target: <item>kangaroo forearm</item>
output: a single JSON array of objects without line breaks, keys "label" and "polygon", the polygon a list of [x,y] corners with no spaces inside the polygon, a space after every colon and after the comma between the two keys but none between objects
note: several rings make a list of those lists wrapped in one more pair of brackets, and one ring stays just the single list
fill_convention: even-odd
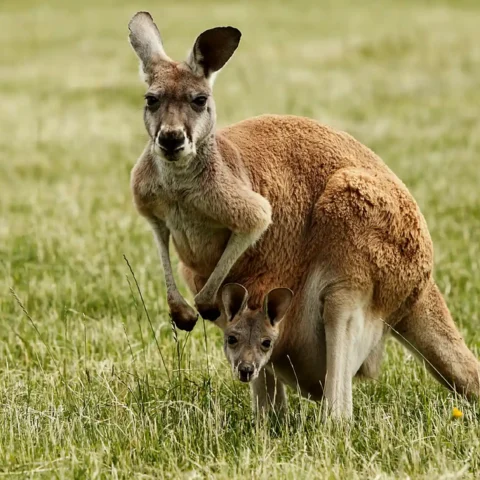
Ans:
[{"label": "kangaroo forearm", "polygon": [[154,236],[164,272],[164,276],[167,292],[167,299],[169,303],[181,299],[181,296],[175,281],[169,253],[169,243],[170,233],[164,222],[157,219],[149,219],[149,223],[151,224]]},{"label": "kangaroo forearm", "polygon": [[214,270],[199,295],[207,297],[212,299],[212,302],[215,298],[218,290],[233,266],[239,258],[245,251],[250,246],[258,239],[259,235],[255,232],[250,234],[244,234],[232,233],[232,234],[222,255]]},{"label": "kangaroo forearm", "polygon": [[269,203],[266,199],[252,191],[244,193],[243,198],[237,191],[230,203],[226,198],[220,205],[219,211],[224,214],[223,224],[229,228],[232,232],[228,242],[218,262],[206,283],[195,299],[196,307],[205,318],[211,315],[208,311],[215,305],[218,292],[221,286],[231,269],[243,253],[259,239],[271,223],[271,208]]}]

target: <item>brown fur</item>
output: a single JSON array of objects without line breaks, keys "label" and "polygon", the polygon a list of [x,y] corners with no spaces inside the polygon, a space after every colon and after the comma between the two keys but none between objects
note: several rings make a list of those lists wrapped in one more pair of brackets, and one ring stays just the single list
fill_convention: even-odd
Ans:
[{"label": "brown fur", "polygon": [[[272,207],[272,224],[255,246],[243,255],[227,277],[227,281],[241,283],[250,291],[250,308],[258,307],[268,289],[278,284],[299,292],[312,265],[324,265],[335,272],[331,287],[338,283],[348,283],[353,288],[364,289],[373,288],[372,308],[378,310],[385,319],[395,311],[411,296],[422,290],[429,277],[433,263],[432,245],[425,222],[416,204],[406,188],[374,153],[343,132],[336,132],[309,119],[290,116],[266,115],[247,120],[219,131],[217,145],[223,164],[228,168],[242,165],[249,177],[252,189],[267,199]],[[178,251],[182,262],[194,274],[207,279],[222,252],[223,245],[219,245],[218,253],[209,259],[212,263],[209,269],[197,268],[198,260],[190,258],[187,251]],[[223,190],[221,181],[212,175],[205,178],[205,183],[215,183]],[[225,192],[226,202],[230,192]]]},{"label": "brown fur", "polygon": [[456,328],[446,304],[438,288],[434,283],[430,281],[420,297],[406,315],[396,324],[394,333],[395,337],[413,351],[425,364],[435,378],[447,387],[470,397],[477,397],[480,391],[480,376],[478,363],[464,342],[462,337]]},{"label": "brown fur", "polygon": [[[245,286],[250,293],[248,304],[250,311],[258,309],[266,293],[274,286],[288,287],[296,293],[286,320],[281,323],[279,340],[271,358],[288,383],[299,383],[306,392],[320,397],[329,361],[328,357],[348,332],[338,331],[337,320],[345,313],[347,322],[359,304],[365,317],[398,326],[400,332],[460,391],[478,394],[478,363],[465,347],[432,280],[433,248],[425,221],[409,191],[376,154],[346,133],[334,130],[310,119],[293,116],[265,115],[249,119],[216,131],[210,74],[224,64],[238,44],[239,32],[231,28],[207,31],[209,49],[201,52],[203,42],[198,39],[187,63],[171,62],[158,44],[156,61],[145,61],[142,38],[157,38],[154,31],[144,35],[143,28],[154,29],[147,18],[139,14],[143,23],[131,26],[132,43],[142,61],[150,91],[163,96],[157,111],[146,109],[145,120],[151,139],[132,172],[132,190],[137,209],[153,226],[166,272],[169,305],[180,328],[191,329],[196,321],[195,313],[179,295],[173,281],[168,279],[168,239],[170,234],[181,262],[180,270],[195,296],[200,313],[212,314],[221,283],[236,282]],[[182,158],[178,167],[160,156],[156,143],[156,133],[161,125],[168,122],[181,125],[192,137],[193,156]],[[361,372],[372,373],[378,365],[382,349],[374,344]],[[188,100],[199,91],[208,94],[208,103],[201,112],[191,108]],[[311,351],[302,347],[314,335],[324,350]],[[225,329],[227,320],[223,314],[217,323]],[[224,36],[233,40],[225,52]]]}]

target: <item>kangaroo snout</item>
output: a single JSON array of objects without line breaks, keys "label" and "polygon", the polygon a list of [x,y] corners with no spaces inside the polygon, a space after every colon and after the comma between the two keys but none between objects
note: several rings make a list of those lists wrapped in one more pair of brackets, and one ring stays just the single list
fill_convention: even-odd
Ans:
[{"label": "kangaroo snout", "polygon": [[255,369],[252,363],[241,363],[238,368],[238,370],[239,380],[246,383],[250,381],[254,375]]},{"label": "kangaroo snout", "polygon": [[[172,155],[177,153],[181,151],[185,148],[185,135],[183,131],[179,129],[177,130],[165,130],[161,129],[157,137],[157,143],[159,148],[167,155]],[[173,157],[172,160],[176,160]]]}]

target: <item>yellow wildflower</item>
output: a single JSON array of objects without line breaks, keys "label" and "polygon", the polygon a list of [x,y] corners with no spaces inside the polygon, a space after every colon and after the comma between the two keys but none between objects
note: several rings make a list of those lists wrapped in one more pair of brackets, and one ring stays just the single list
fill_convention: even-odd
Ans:
[{"label": "yellow wildflower", "polygon": [[461,411],[456,407],[454,407],[452,413],[452,415],[454,419],[461,418],[463,417],[463,412]]}]

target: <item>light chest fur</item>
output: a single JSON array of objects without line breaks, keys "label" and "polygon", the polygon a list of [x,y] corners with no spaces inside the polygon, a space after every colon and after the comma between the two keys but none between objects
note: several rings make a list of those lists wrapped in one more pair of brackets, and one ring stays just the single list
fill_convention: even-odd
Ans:
[{"label": "light chest fur", "polygon": [[203,205],[208,193],[197,188],[192,188],[191,172],[182,173],[167,167],[158,165],[157,160],[145,151],[132,172],[132,188],[137,209],[148,218],[155,217],[164,222],[169,230],[178,255],[183,263],[198,274],[208,276],[214,268],[230,236],[230,231],[199,208],[199,204]]}]

